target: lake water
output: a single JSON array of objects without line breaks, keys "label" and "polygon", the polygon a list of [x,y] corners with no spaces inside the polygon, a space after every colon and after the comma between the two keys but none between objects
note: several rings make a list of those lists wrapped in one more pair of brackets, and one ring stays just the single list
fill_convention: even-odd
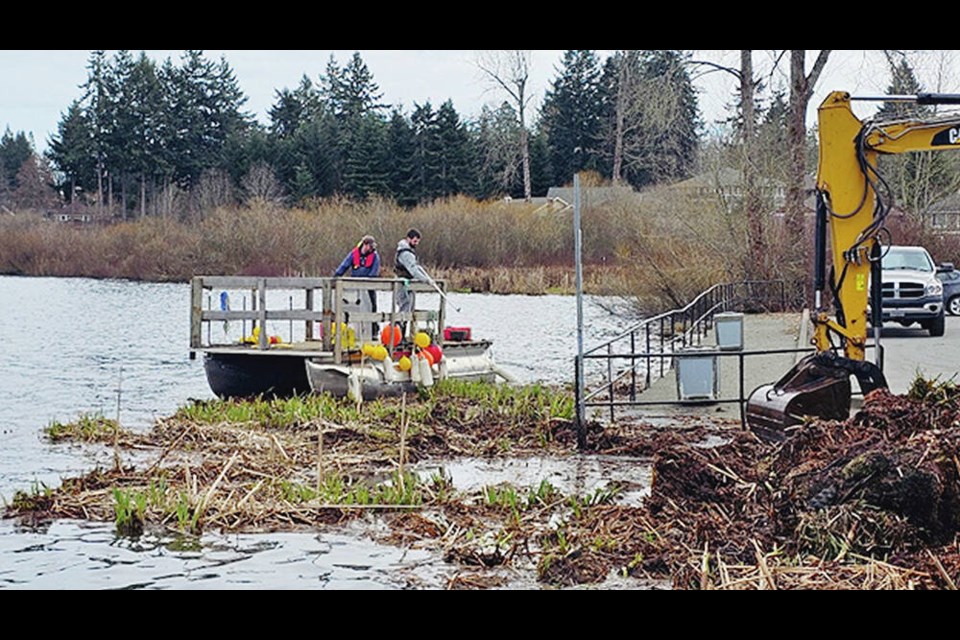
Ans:
[{"label": "lake water", "polygon": [[[8,502],[17,490],[59,486],[61,480],[110,462],[110,453],[73,444],[51,444],[44,439],[42,429],[54,420],[65,422],[89,412],[119,419],[124,428],[148,430],[155,418],[170,414],[192,398],[211,399],[200,358],[189,360],[189,285],[101,280],[0,276],[0,444],[0,496]],[[227,535],[208,534],[186,546],[183,539],[142,537],[135,541],[114,537],[112,524],[61,521],[43,529],[27,531],[3,520],[0,524],[0,588],[31,589],[198,588],[237,589],[329,589],[442,588],[451,569],[427,553],[378,545],[346,530],[313,534]],[[450,293],[447,325],[472,327],[474,337],[493,339],[494,359],[520,382],[573,383],[573,359],[577,351],[576,300],[573,296],[503,296]],[[609,311],[618,301],[588,297],[584,299],[585,348],[614,335],[635,319]],[[484,484],[475,466],[469,466],[470,482]]]}]

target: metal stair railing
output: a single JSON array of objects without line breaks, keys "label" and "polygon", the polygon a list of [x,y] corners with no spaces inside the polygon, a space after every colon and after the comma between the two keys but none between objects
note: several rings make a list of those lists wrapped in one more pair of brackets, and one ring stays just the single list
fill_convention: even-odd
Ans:
[{"label": "metal stair railing", "polygon": [[[689,346],[701,345],[704,337],[714,327],[714,317],[719,313],[743,310],[748,307],[753,310],[783,311],[786,307],[785,288],[782,280],[760,280],[716,284],[701,293],[684,307],[668,311],[645,319],[626,329],[614,337],[583,352],[582,366],[579,358],[575,358],[575,398],[578,420],[587,406],[609,406],[612,420],[615,406],[622,406],[637,402],[637,394],[649,389],[653,381],[663,377],[674,367],[675,353]],[[614,361],[626,361],[626,365],[622,370],[614,371]],[[620,389],[627,399],[614,401]],[[605,395],[605,400],[597,399]]]}]

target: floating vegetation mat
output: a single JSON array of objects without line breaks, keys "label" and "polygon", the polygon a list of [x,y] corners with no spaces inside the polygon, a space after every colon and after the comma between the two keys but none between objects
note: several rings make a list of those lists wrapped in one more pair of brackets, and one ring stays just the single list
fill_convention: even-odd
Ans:
[{"label": "floating vegetation mat", "polygon": [[[444,382],[417,395],[356,404],[322,395],[290,398],[193,402],[154,424],[148,433],[132,433],[101,417],[84,416],[75,423],[49,425],[50,440],[96,442],[114,451],[114,464],[62,482],[60,487],[18,492],[3,513],[27,526],[62,517],[115,522],[119,536],[139,536],[146,528],[166,528],[188,533],[216,530],[228,532],[313,531],[370,518],[369,535],[381,542],[430,550],[457,569],[446,586],[458,589],[553,587],[714,589],[954,589],[960,577],[960,429],[960,392],[952,385],[917,379],[904,397],[878,390],[865,397],[863,408],[847,421],[811,421],[798,427],[779,445],[764,444],[736,422],[687,416],[668,426],[643,423],[585,426],[586,448],[578,450],[572,396],[566,389]],[[576,482],[497,483],[460,490],[444,470],[444,463],[466,459],[508,458],[569,459],[571,478],[584,457],[636,461],[638,478],[652,476],[648,495],[637,505],[620,499],[631,488],[621,478],[571,491]]]}]

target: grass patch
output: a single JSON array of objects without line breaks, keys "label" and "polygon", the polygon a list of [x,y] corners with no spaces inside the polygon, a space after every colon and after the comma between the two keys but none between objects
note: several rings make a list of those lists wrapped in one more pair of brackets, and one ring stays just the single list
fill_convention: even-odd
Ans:
[{"label": "grass patch", "polygon": [[112,441],[122,432],[116,420],[107,418],[96,412],[95,414],[81,414],[75,421],[63,423],[54,420],[42,430],[50,441],[54,442],[69,441],[92,442],[107,442]]}]

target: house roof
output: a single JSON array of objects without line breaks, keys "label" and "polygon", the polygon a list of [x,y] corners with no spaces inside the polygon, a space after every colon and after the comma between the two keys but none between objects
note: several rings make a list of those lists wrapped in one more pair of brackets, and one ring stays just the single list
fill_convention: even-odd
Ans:
[{"label": "house roof", "polygon": [[[638,193],[628,186],[602,186],[598,187],[580,187],[581,200],[595,204],[610,200],[633,196]],[[547,198],[558,198],[568,203],[574,203],[575,196],[573,187],[552,187],[548,189]]]},{"label": "house roof", "polygon": [[[714,171],[706,171],[690,178],[670,185],[673,188],[708,188],[712,189],[730,187],[730,188],[739,187],[742,183],[742,172],[736,169],[728,167],[724,167]],[[781,181],[759,176],[758,184],[764,188],[784,188],[787,186]],[[812,190],[815,186],[815,178],[811,175],[807,175],[804,180],[804,187],[808,190]]]},{"label": "house roof", "polygon": [[955,193],[933,203],[927,207],[926,212],[931,213],[943,213],[960,211],[960,193]]}]

